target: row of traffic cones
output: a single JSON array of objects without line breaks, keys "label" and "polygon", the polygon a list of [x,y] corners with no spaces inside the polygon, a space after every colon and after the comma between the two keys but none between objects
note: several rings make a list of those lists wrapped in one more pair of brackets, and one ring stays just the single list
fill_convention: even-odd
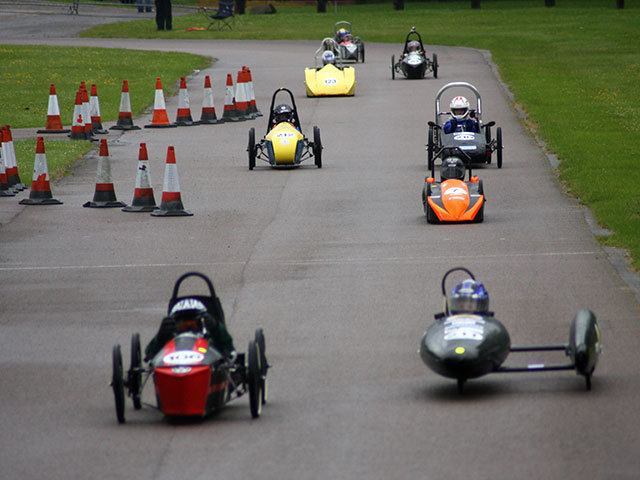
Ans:
[{"label": "row of traffic cones", "polygon": [[[101,139],[99,157],[97,169],[97,178],[93,200],[85,203],[82,207],[95,208],[105,208],[122,207],[122,211],[129,212],[150,212],[152,216],[166,217],[171,216],[193,216],[191,212],[185,210],[182,202],[174,146],[168,146],[162,197],[160,207],[156,205],[150,176],[148,155],[145,143],[140,143],[138,166],[133,201],[130,206],[117,200],[114,185],[111,178],[110,158],[106,139]],[[50,185],[48,168],[43,137],[38,137],[37,141],[33,175],[29,198],[21,200],[18,204],[29,205],[59,205],[63,203],[53,197]],[[5,189],[4,185],[9,185],[8,179],[10,175],[5,167],[4,159],[10,156],[9,149],[4,147],[9,143],[3,134],[3,155],[0,159],[0,196],[11,196],[15,195],[14,186]],[[11,192],[6,195],[2,195],[3,192]]]},{"label": "row of traffic cones", "polygon": [[26,188],[21,182],[18,171],[18,167],[10,128],[7,124],[0,129],[0,197],[13,196]]},{"label": "row of traffic cones", "polygon": [[[160,77],[156,78],[156,83],[153,114],[151,122],[144,128],[165,128],[203,124],[216,124],[228,121],[236,121],[252,119],[262,115],[257,108],[250,69],[244,65],[238,73],[236,86],[234,90],[232,75],[227,75],[224,110],[221,119],[216,116],[211,79],[208,74],[205,78],[201,117],[199,121],[193,121],[185,77],[180,77],[179,102],[176,121],[172,123],[169,121]],[[65,129],[62,124],[55,86],[52,82],[50,89],[46,126],[36,133],[68,133],[72,140],[88,140],[97,141],[93,134],[107,134],[102,124],[98,94],[96,84],[91,84],[91,95],[87,91],[85,82],[82,82],[77,92],[71,129]],[[117,123],[110,130],[136,130],[141,128],[133,124],[128,81],[124,79],[123,83]]]}]

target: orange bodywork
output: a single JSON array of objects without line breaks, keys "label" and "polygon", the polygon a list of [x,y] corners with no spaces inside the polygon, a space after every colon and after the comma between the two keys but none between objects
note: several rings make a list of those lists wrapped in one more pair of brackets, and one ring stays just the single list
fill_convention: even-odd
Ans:
[{"label": "orange bodywork", "polygon": [[468,188],[465,182],[460,180],[453,179],[444,181],[440,186],[441,194],[441,201],[442,205],[440,205],[430,197],[427,198],[429,205],[440,221],[451,221],[455,222],[468,221],[473,221],[484,202],[484,196],[480,195],[479,199],[472,204]]}]

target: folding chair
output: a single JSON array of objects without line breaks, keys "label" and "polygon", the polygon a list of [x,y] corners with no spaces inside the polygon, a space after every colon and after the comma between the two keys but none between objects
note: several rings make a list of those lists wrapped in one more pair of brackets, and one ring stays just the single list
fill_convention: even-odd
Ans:
[{"label": "folding chair", "polygon": [[199,11],[209,20],[208,31],[214,24],[219,31],[225,28],[232,29],[232,24],[235,18],[233,13],[235,0],[218,0],[218,8],[211,8],[209,4],[213,3],[212,0],[199,0]]}]

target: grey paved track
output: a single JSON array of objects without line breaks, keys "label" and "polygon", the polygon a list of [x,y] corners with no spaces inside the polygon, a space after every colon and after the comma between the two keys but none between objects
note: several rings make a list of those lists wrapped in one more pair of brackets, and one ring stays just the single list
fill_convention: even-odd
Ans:
[{"label": "grey paved track", "polygon": [[[89,156],[70,177],[51,188],[64,205],[55,207],[17,207],[17,199],[0,199],[4,220],[0,233],[0,413],[0,478],[278,479],[563,478],[636,479],[640,474],[638,420],[640,308],[630,288],[623,282],[590,232],[582,208],[563,194],[545,157],[522,127],[482,53],[470,49],[433,47],[441,63],[440,78],[421,81],[391,80],[388,63],[401,46],[366,43],[367,63],[356,67],[358,84],[354,98],[310,99],[304,97],[303,72],[317,46],[315,42],[183,41],[136,41],[136,48],[178,50],[218,57],[215,67],[189,77],[191,111],[198,111],[204,73],[213,75],[217,111],[222,111],[224,77],[247,64],[252,70],[259,109],[266,113],[271,93],[281,85],[294,90],[305,132],[319,125],[325,147],[321,171],[309,164],[297,170],[248,169],[245,149],[249,127],[264,135],[266,118],[233,124],[109,134],[112,173],[118,199],[131,202],[139,141],[148,143],[156,200],[160,199],[167,145],[175,145],[183,201],[194,217],[163,219],[81,207],[94,192],[96,156]],[[134,412],[128,403],[128,424],[116,424],[109,382],[111,345],[123,343],[126,364],[130,334],[138,330],[146,342],[157,328],[176,277],[193,268],[213,276],[239,350],[244,350],[256,327],[264,327],[270,363],[270,401],[259,420],[251,420],[246,399],[237,400],[216,417],[191,425],[167,425],[155,411]],[[570,372],[533,375],[491,376],[470,382],[464,396],[457,395],[455,383],[430,373],[416,354],[421,335],[441,306],[439,284],[442,274],[455,264],[470,267],[487,286],[496,315],[507,324],[514,344],[565,342],[574,312],[585,306],[598,313],[605,349],[590,392],[584,391],[584,381]],[[486,118],[504,127],[505,167],[479,169],[488,199],[483,225],[433,226],[426,223],[419,198],[425,174],[425,122],[433,118],[434,93],[448,81],[468,80],[482,91]],[[123,47],[128,41],[24,37],[0,42]],[[170,117],[175,116],[177,97],[166,100]],[[148,116],[136,119],[138,125],[148,124]]]}]

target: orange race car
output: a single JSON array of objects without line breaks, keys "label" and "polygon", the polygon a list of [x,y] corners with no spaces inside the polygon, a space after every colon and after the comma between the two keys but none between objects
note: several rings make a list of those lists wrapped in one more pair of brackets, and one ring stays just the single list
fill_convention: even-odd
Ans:
[{"label": "orange race car", "polygon": [[[440,167],[440,182],[435,180],[435,168],[432,164],[431,176],[426,177],[422,195],[422,200],[425,214],[429,223],[467,222],[479,223],[483,221],[485,199],[482,180],[472,175],[470,163],[463,161],[464,152],[458,151],[459,156],[454,155],[444,158]],[[465,181],[465,172],[468,168],[469,174],[469,179]]]}]

